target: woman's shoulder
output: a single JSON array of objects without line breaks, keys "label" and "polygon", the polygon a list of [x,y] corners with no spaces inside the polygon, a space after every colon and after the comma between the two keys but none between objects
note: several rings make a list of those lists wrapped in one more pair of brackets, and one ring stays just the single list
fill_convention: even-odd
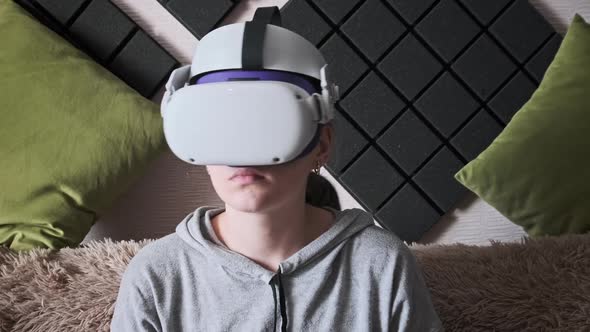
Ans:
[{"label": "woman's shoulder", "polygon": [[132,273],[134,271],[148,272],[170,268],[175,259],[173,258],[178,258],[182,251],[185,250],[184,243],[175,232],[160,238],[151,240],[135,253],[135,254],[130,261],[126,269],[128,273]]},{"label": "woman's shoulder", "polygon": [[407,254],[410,250],[406,243],[402,240],[393,232],[376,225],[371,225],[363,230],[357,237],[357,240],[363,244],[366,249],[382,252],[386,251],[390,253],[395,252],[393,253]]},{"label": "woman's shoulder", "polygon": [[351,211],[345,210],[345,213],[354,213],[359,214],[366,218],[370,218],[372,221],[372,225],[368,226],[354,236],[352,240],[356,250],[363,252],[366,255],[375,255],[389,259],[393,259],[397,257],[404,257],[413,256],[412,252],[408,246],[398,235],[393,232],[375,224],[374,220],[371,214],[363,210],[357,209],[348,209]]},{"label": "woman's shoulder", "polygon": [[365,268],[378,274],[389,273],[393,275],[411,274],[415,273],[418,267],[417,260],[409,246],[394,233],[377,225],[372,225],[367,227],[352,239],[352,246],[351,255],[355,256],[353,259],[355,266],[360,269]]}]

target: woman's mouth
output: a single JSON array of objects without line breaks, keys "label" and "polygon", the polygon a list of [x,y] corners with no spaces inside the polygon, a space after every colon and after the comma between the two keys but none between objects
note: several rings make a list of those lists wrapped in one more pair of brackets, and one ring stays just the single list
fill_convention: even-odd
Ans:
[{"label": "woman's mouth", "polygon": [[251,182],[263,178],[259,171],[253,168],[247,167],[243,167],[241,168],[237,168],[233,169],[235,170],[233,174],[230,178],[230,180],[233,180],[241,182]]},{"label": "woman's mouth", "polygon": [[231,180],[240,184],[249,184],[261,181],[264,178],[261,176],[252,174],[250,175],[240,175],[234,176]]}]

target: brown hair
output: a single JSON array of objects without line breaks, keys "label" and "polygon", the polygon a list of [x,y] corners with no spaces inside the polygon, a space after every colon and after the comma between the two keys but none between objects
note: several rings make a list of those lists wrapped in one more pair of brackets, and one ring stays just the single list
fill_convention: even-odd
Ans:
[{"label": "brown hair", "polygon": [[308,176],[307,182],[306,193],[306,202],[317,207],[329,206],[339,210],[341,209],[338,196],[336,190],[328,180],[322,176],[311,172]]},{"label": "brown hair", "polygon": [[[341,208],[339,201],[338,195],[334,187],[327,179],[320,175],[310,172],[307,179],[306,196],[306,202],[317,207],[328,206],[340,210]],[[333,119],[325,125],[332,127],[332,145],[334,146],[337,137],[334,124],[335,119]],[[330,159],[335,158],[331,154]]]}]

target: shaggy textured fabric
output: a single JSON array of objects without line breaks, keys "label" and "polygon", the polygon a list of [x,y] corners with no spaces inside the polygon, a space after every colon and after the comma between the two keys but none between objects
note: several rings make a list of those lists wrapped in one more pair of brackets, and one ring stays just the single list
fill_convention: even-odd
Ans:
[{"label": "shaggy textured fabric", "polygon": [[[520,243],[504,243],[492,242],[491,246],[447,245],[411,246],[421,266],[434,303],[447,331],[580,331],[590,329],[590,234],[530,239],[525,239]],[[16,253],[0,246],[0,331],[108,331],[121,276],[130,260],[140,248],[153,240],[115,242],[106,240],[92,242],[78,248],[64,248],[58,251],[47,249],[35,249],[28,252]]]}]

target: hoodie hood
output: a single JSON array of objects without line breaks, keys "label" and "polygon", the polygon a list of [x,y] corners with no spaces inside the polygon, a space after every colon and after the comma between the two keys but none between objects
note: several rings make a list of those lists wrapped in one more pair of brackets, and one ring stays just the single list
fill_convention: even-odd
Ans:
[{"label": "hoodie hood", "polygon": [[[332,211],[335,215],[335,222],[329,229],[295,253],[280,263],[277,272],[271,272],[243,255],[231,250],[218,239],[211,224],[211,218],[225,211],[225,207],[202,206],[184,218],[176,228],[176,232],[183,241],[223,267],[224,271],[233,271],[237,275],[241,275],[245,277],[259,279],[270,285],[272,289],[275,307],[275,328],[276,326],[276,309],[278,304],[280,309],[281,319],[281,331],[287,331],[288,321],[285,294],[282,281],[283,276],[288,275],[301,268],[310,262],[327,254],[336,246],[359,233],[364,229],[374,224],[371,215],[360,209],[349,209],[341,211],[327,206],[322,208]],[[277,288],[278,290],[278,302],[277,299]]]}]

